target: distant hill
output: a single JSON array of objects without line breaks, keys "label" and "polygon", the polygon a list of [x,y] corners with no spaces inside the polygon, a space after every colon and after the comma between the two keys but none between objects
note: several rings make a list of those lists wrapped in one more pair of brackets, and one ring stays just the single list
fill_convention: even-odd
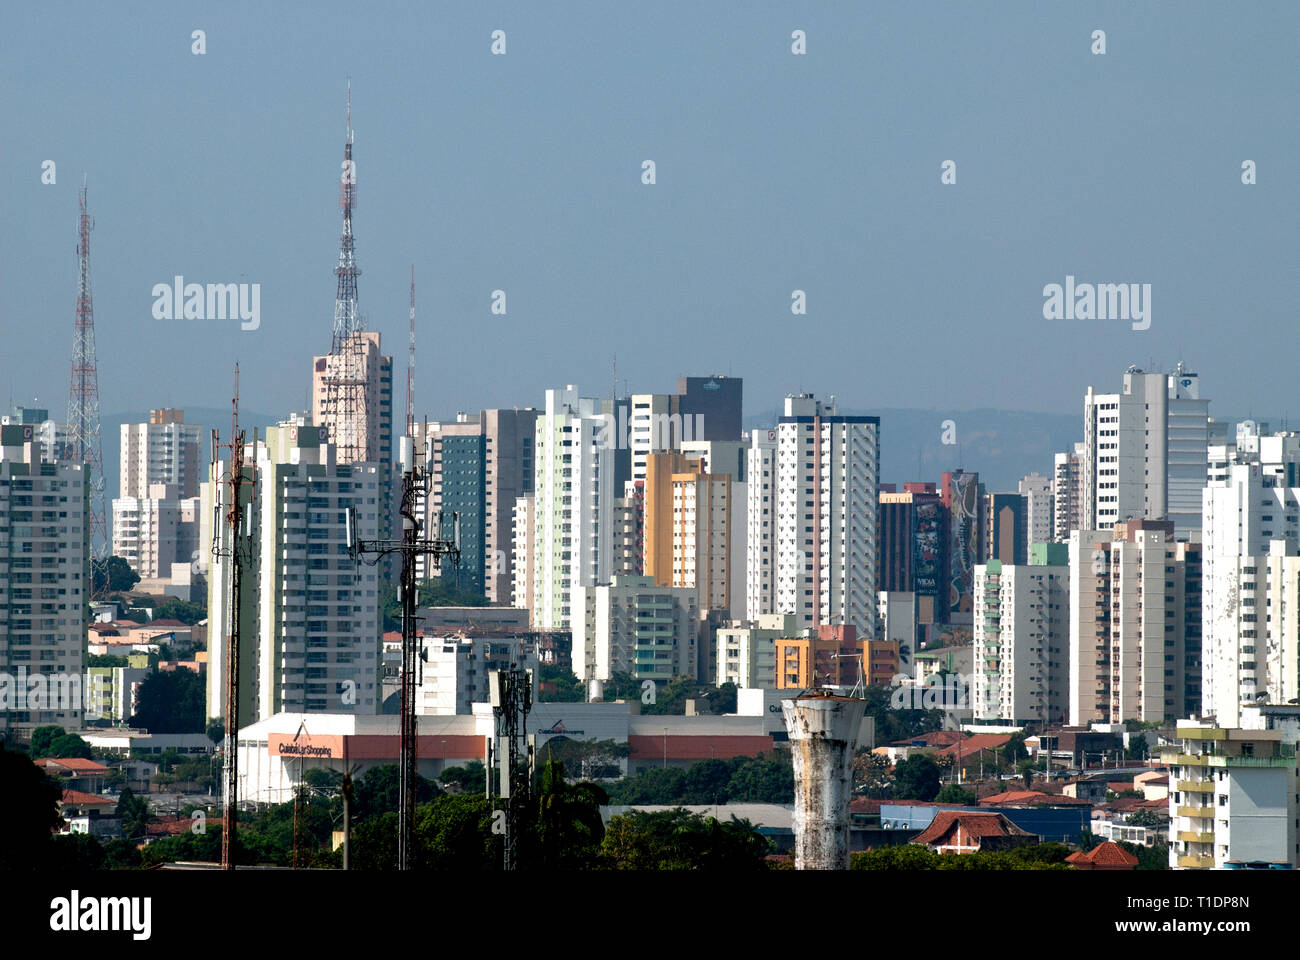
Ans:
[{"label": "distant hill", "polygon": [[[841,407],[845,415],[872,415],[880,417],[881,482],[900,484],[916,480],[939,482],[940,473],[958,468],[977,472],[989,491],[1016,491],[1020,478],[1032,472],[1051,477],[1054,453],[1072,449],[1073,444],[1083,440],[1082,410],[1076,415],[1051,414],[987,409],[963,411],[943,411],[908,408],[866,410]],[[744,419],[747,430],[773,426],[781,414],[777,410]],[[945,420],[955,421],[956,445],[941,443]]]}]

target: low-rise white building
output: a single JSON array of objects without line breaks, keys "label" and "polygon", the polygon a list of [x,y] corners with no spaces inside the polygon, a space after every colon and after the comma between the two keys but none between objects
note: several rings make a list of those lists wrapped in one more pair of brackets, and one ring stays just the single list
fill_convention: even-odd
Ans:
[{"label": "low-rise white building", "polygon": [[795,615],[790,614],[764,614],[753,620],[733,620],[716,632],[716,684],[733,683],[742,688],[776,688],[776,666],[775,639],[800,635]]},{"label": "low-rise white building", "polygon": [[1164,747],[1163,758],[1170,768],[1169,810],[1171,819],[1169,861],[1171,869],[1222,869],[1251,864],[1296,867],[1297,766],[1295,744],[1286,742],[1283,730],[1217,728],[1212,721],[1186,720],[1177,723],[1178,744]]}]

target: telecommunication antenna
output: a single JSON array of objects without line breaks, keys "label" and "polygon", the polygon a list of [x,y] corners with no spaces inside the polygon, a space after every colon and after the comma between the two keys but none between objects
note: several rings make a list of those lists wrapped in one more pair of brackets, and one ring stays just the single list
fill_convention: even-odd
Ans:
[{"label": "telecommunication antenna", "polygon": [[235,365],[235,395],[232,401],[232,427],[229,443],[220,445],[230,449],[229,472],[219,484],[227,489],[228,504],[224,519],[229,533],[229,546],[222,546],[221,528],[214,526],[213,554],[230,560],[230,597],[228,630],[224,640],[225,677],[224,798],[221,870],[234,870],[238,801],[239,664],[243,570],[256,564],[256,551],[245,513],[246,506],[251,503],[255,488],[254,468],[244,460],[245,434],[238,426],[239,370]]},{"label": "telecommunication antenna", "polygon": [[532,707],[532,671],[523,669],[512,663],[509,669],[489,672],[490,701],[495,715],[497,744],[504,740],[504,750],[499,746],[492,752],[500,764],[500,796],[505,802],[504,869],[509,871],[519,869],[519,837],[524,813],[529,807],[532,776],[535,759],[535,738],[526,733],[527,716]]},{"label": "telecommunication antenna", "polygon": [[[355,560],[376,564],[384,555],[401,554],[402,566],[399,592],[402,605],[402,652],[400,728],[398,870],[411,870],[417,783],[418,747],[415,696],[418,683],[417,672],[422,655],[416,624],[417,591],[416,584],[417,557],[430,556],[436,561],[449,557],[458,567],[460,559],[460,537],[459,514],[453,514],[454,537],[450,539],[425,537],[419,509],[420,498],[429,493],[431,480],[423,464],[415,458],[413,437],[409,435],[401,439],[401,460],[403,468],[403,489],[401,501],[402,539],[363,540],[358,538],[355,508],[349,508],[346,518],[349,555]],[[437,527],[443,526],[439,514]],[[369,554],[374,560],[365,560]]]}]

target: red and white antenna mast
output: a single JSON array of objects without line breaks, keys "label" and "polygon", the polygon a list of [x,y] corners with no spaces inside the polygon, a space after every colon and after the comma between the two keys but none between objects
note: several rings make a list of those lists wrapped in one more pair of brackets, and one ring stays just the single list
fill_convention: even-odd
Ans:
[{"label": "red and white antenna mast", "polygon": [[90,271],[89,238],[94,222],[87,212],[87,188],[84,180],[79,196],[79,237],[77,249],[79,274],[69,396],[68,429],[66,456],[73,461],[86,464],[90,496],[89,539],[92,551],[103,557],[109,550],[107,531],[97,377],[97,364]]}]

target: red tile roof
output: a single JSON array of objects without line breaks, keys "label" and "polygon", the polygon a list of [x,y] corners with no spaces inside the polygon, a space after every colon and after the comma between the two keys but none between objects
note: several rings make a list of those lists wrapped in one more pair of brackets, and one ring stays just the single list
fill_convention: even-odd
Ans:
[{"label": "red tile roof", "polygon": [[111,806],[116,807],[117,799],[110,797],[105,797],[87,792],[69,789],[64,789],[60,803],[65,806]]},{"label": "red tile roof", "polygon": [[913,843],[938,845],[959,827],[966,838],[995,837],[1018,835],[1027,835],[1027,832],[1017,827],[1001,814],[994,812],[980,812],[960,810],[940,810],[931,825],[913,839]]},{"label": "red tile roof", "polygon": [[190,831],[194,822],[193,818],[175,817],[164,817],[157,821],[146,823],[146,836],[173,836],[182,835]]},{"label": "red tile roof", "polygon": [[1091,851],[1086,853],[1078,851],[1066,857],[1066,862],[1076,864],[1089,864],[1096,867],[1124,867],[1131,868],[1137,865],[1139,861],[1137,857],[1129,853],[1112,841],[1104,841]]},{"label": "red tile roof", "polygon": [[34,762],[37,766],[45,768],[55,766],[80,773],[99,774],[105,774],[109,772],[109,768],[92,760],[81,758],[43,758]]},{"label": "red tile roof", "polygon": [[1021,790],[995,794],[981,798],[978,802],[980,806],[994,806],[1085,805],[1092,806],[1092,802],[1082,798],[1077,798],[1060,795],[1051,795],[1031,790]]},{"label": "red tile roof", "polygon": [[994,750],[1006,745],[1010,739],[1010,734],[977,734],[964,738],[938,751],[938,755],[957,757],[959,753],[963,760],[969,758],[974,760],[981,749]]}]

